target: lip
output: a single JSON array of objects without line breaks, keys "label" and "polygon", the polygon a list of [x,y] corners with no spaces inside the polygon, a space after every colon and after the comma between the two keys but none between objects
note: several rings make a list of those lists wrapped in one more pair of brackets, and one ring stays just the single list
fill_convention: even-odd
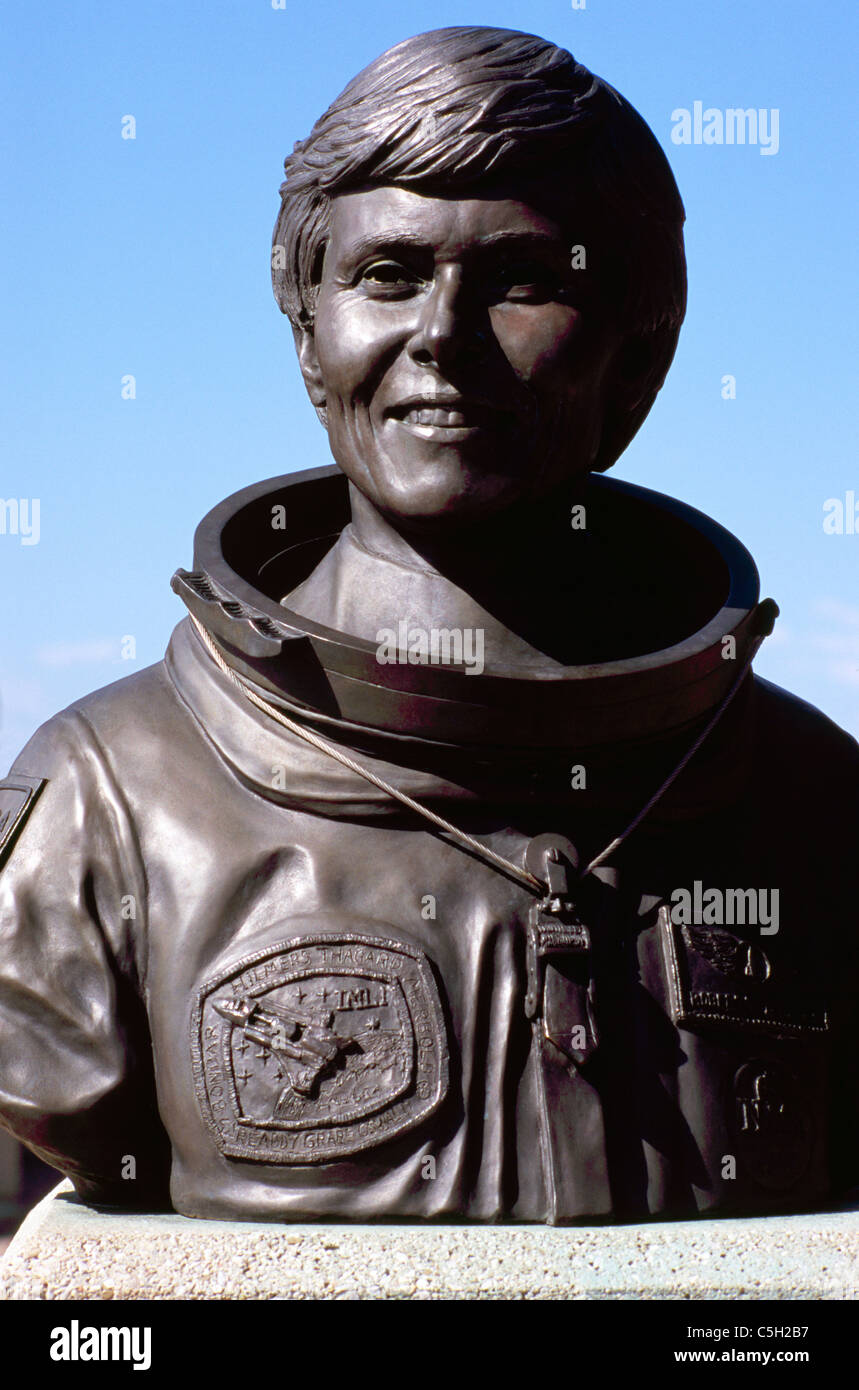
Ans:
[{"label": "lip", "polygon": [[410,397],[396,403],[385,411],[385,417],[406,428],[420,437],[453,441],[468,438],[486,429],[497,430],[510,421],[510,413],[496,409],[482,401],[456,395],[427,394]]}]

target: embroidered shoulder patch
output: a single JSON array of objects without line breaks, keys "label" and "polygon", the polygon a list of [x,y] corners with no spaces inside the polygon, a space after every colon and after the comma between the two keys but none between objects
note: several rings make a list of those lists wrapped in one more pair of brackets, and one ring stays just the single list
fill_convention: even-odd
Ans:
[{"label": "embroidered shoulder patch", "polygon": [[0,868],[10,855],[14,843],[21,831],[46,781],[18,774],[0,780]]},{"label": "embroidered shoulder patch", "polygon": [[308,1164],[334,1161],[376,1146],[410,1130],[438,1107],[447,1091],[448,1072],[447,1040],[441,1004],[428,960],[419,949],[396,940],[340,933],[293,938],[247,958],[206,983],[200,992],[192,1024],[191,1046],[196,1089],[204,1118],[221,1152],[228,1157],[278,1164]]}]

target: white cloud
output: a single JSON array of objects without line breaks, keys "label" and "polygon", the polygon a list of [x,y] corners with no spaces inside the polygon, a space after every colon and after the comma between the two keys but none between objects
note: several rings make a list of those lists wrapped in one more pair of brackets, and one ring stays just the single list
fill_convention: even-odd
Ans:
[{"label": "white cloud", "polygon": [[36,658],[40,665],[55,668],[61,668],[79,665],[103,663],[109,661],[117,661],[121,658],[120,645],[116,640],[104,639],[94,639],[73,643],[57,643],[44,646],[37,651]]},{"label": "white cloud", "polygon": [[851,604],[835,598],[828,597],[814,601],[811,606],[813,611],[820,617],[829,619],[848,627],[859,629],[859,605]]}]

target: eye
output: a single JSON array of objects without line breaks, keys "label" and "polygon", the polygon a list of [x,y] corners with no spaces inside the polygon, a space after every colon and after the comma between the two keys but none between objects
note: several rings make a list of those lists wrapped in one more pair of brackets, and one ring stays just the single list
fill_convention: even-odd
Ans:
[{"label": "eye", "polygon": [[503,266],[496,277],[493,288],[495,297],[508,301],[539,304],[563,298],[564,287],[559,277],[551,268],[539,262],[523,261]]},{"label": "eye", "polygon": [[378,260],[368,265],[360,272],[359,279],[371,292],[386,294],[407,293],[421,283],[420,277],[413,271],[399,263],[391,260]]}]

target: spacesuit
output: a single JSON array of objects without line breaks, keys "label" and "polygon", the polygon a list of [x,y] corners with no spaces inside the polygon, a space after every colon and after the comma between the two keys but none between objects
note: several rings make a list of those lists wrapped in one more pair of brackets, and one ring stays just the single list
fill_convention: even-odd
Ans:
[{"label": "spacesuit", "polygon": [[[410,663],[379,665],[367,644],[302,621],[281,602],[349,520],[344,478],[327,468],[250,487],[215,509],[198,530],[194,569],[173,578],[192,615],[177,626],[164,661],[77,702],[38,730],[0,788],[0,1120],[97,1202],[172,1206],[188,1216],[249,1219],[453,1218],[554,1222],[810,1209],[857,1183],[857,746],[822,714],[742,669],[767,623],[752,560],[734,538],[690,508],[619,481],[592,480],[602,507],[651,517],[644,543],[680,569],[693,626],[668,648],[538,681]],[[247,689],[514,866],[542,862],[549,874],[546,899],[251,703]],[[587,875],[578,875],[635,817],[718,712],[699,750],[620,845]],[[241,684],[216,665],[195,619]]]}]

